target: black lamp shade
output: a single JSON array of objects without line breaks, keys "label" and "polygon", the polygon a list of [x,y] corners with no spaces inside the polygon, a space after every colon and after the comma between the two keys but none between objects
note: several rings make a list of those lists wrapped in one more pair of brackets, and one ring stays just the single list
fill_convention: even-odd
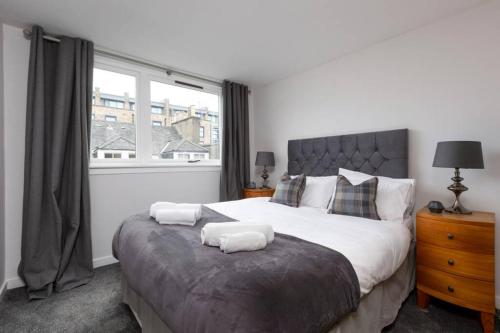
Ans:
[{"label": "black lamp shade", "polygon": [[443,142],[438,142],[433,163],[433,167],[456,168],[483,169],[484,167],[481,142],[476,141],[447,141]]},{"label": "black lamp shade", "polygon": [[258,166],[275,166],[274,152],[264,152],[260,151],[262,152],[257,152],[256,160],[255,165]]}]

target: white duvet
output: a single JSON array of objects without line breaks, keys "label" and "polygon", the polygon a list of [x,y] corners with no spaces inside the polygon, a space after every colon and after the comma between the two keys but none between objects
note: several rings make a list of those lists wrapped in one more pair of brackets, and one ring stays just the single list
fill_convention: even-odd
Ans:
[{"label": "white duvet", "polygon": [[287,206],[269,202],[269,198],[253,198],[244,200],[207,204],[208,207],[226,216],[239,220],[249,220],[256,223],[264,223],[271,224],[275,232],[289,235],[333,249],[343,254],[352,264],[359,280],[362,296],[370,292],[374,286],[393,275],[406,258],[412,237],[408,227],[401,223],[389,221],[376,221],[368,219],[340,215],[326,214],[324,210],[318,208],[306,207],[293,208]]}]

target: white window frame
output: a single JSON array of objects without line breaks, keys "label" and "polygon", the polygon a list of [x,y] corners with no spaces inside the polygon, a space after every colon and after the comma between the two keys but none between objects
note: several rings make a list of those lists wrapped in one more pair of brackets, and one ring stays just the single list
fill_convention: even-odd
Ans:
[{"label": "white window frame", "polygon": [[151,111],[154,109],[156,110],[160,109],[160,108],[161,107],[154,106],[150,106],[150,110],[151,114],[160,114],[160,115],[164,113],[164,112],[163,108],[161,108],[162,110],[159,112],[155,112]]},{"label": "white window frame", "polygon": [[[94,68],[110,71],[135,77],[136,81],[135,114],[136,136],[136,159],[96,159],[91,157],[90,166],[91,174],[103,174],[115,173],[112,169],[116,169],[116,173],[121,173],[128,168],[131,173],[151,172],[151,168],[157,168],[154,172],[171,171],[176,172],[186,168],[190,170],[209,171],[220,170],[221,160],[207,159],[194,163],[190,163],[186,160],[152,159],[152,127],[150,91],[150,82],[153,81],[214,94],[219,97],[219,151],[222,152],[222,130],[223,108],[222,87],[214,84],[187,78],[173,74],[169,76],[160,70],[117,59],[102,56],[96,54],[94,60]],[[188,87],[175,83],[175,80],[202,86],[203,90]]]},{"label": "white window frame", "polygon": [[[113,122],[117,122],[117,116],[111,115],[105,115],[105,121]],[[112,119],[114,120],[109,120]]]}]

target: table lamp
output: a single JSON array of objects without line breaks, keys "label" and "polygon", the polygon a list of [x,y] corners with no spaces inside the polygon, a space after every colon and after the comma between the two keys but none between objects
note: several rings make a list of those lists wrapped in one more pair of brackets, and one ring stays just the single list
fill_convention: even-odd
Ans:
[{"label": "table lamp", "polygon": [[267,180],[269,176],[266,168],[269,166],[275,166],[275,164],[274,153],[272,152],[259,151],[257,153],[255,165],[258,166],[264,166],[261,176],[263,180],[262,183],[262,187],[264,188],[268,188],[267,182],[269,182]]},{"label": "table lamp", "polygon": [[438,142],[432,167],[455,168],[455,174],[451,179],[454,183],[447,187],[451,191],[455,194],[455,200],[452,206],[445,209],[446,212],[457,214],[468,214],[472,213],[462,205],[459,200],[461,193],[469,189],[461,183],[463,179],[460,175],[460,168],[473,169],[483,169],[484,167],[481,142],[475,141],[447,141],[443,142]]}]

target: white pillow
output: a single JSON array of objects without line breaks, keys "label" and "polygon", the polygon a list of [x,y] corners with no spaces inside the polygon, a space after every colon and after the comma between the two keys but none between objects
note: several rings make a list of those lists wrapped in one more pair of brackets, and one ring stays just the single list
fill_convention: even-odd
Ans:
[{"label": "white pillow", "polygon": [[306,176],[306,184],[305,189],[300,202],[300,206],[306,206],[320,208],[325,210],[328,206],[333,193],[336,186],[337,176],[330,176],[318,177]]},{"label": "white pillow", "polygon": [[[403,223],[404,218],[412,214],[415,198],[415,179],[401,179],[379,176],[375,177],[379,179],[377,190],[377,195],[376,199],[377,211],[382,220],[395,220]],[[339,171],[339,175],[345,176],[354,186],[376,176],[374,176],[359,172],[340,168]]]}]

